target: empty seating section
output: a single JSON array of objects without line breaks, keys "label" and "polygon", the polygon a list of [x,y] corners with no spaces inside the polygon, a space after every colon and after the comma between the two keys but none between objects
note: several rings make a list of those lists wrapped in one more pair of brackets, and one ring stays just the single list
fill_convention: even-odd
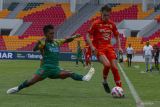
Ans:
[{"label": "empty seating section", "polygon": [[58,5],[62,7],[64,11],[67,18],[71,16],[70,6],[69,3],[55,4],[57,3],[40,3],[35,6],[36,5],[29,5],[29,7],[26,7],[24,10],[20,11],[18,15],[17,14],[17,18],[24,18],[24,17],[29,15],[40,11],[44,11],[44,10],[55,6]]},{"label": "empty seating section", "polygon": [[[32,22],[32,24],[21,37],[15,36],[4,36],[0,38],[1,45],[0,50],[4,50],[5,49],[1,49],[5,47],[6,50],[10,50],[27,51],[31,51],[33,47],[35,44],[35,42],[41,38],[42,38],[43,32],[43,26],[48,24],[52,24],[55,26],[57,26],[65,21],[67,17],[70,17],[71,13],[69,3],[56,4],[54,3],[28,3],[26,7],[17,15],[17,18],[24,18],[22,19],[26,22]],[[62,52],[70,52],[69,45],[67,44],[65,44],[61,46],[60,49]],[[28,35],[34,35],[33,37]],[[12,7],[11,5],[10,7]],[[3,41],[3,45],[2,43]]]},{"label": "empty seating section", "polygon": [[136,52],[141,52],[143,48],[143,46],[146,44],[141,43],[142,38],[140,37],[128,37],[126,43],[126,47],[128,47],[128,45],[130,42],[132,46]]},{"label": "empty seating section", "polygon": [[0,50],[6,50],[5,43],[5,41],[4,41],[2,36],[0,36]]},{"label": "empty seating section", "polygon": [[125,19],[137,19],[137,6],[135,5],[133,5],[128,8],[124,8],[126,9],[118,11],[114,12],[114,10],[111,14],[111,16],[110,16],[113,21],[118,22],[119,22]]},{"label": "empty seating section", "polygon": [[[118,35],[120,36],[121,46],[124,51],[125,51],[126,45],[126,37],[123,36],[123,34]],[[119,45],[115,44],[113,45],[116,50],[118,49],[118,46]]]},{"label": "empty seating section", "polygon": [[140,37],[128,37],[126,43],[126,47],[128,47],[128,44],[131,43],[134,49],[138,52],[142,52],[143,48],[144,44],[145,46],[146,41],[150,41],[150,43],[152,46],[156,44],[159,46],[160,46],[160,28],[159,30],[155,32],[155,33],[148,37],[142,37],[144,38]]},{"label": "empty seating section", "polygon": [[63,10],[60,6],[53,6],[55,7],[48,8],[42,11],[37,12],[33,14],[27,16],[23,18],[25,22],[32,22],[32,24],[26,31],[23,35],[24,36],[31,35],[35,35],[42,36],[43,34],[43,30],[42,30],[44,26],[44,25],[51,24],[55,26],[55,27],[62,23],[63,23],[66,18],[66,17]]},{"label": "empty seating section", "polygon": [[[119,22],[125,19],[143,19],[148,16],[155,11],[153,10],[155,9],[151,9],[146,12],[143,12],[142,9],[141,4],[133,4],[135,5],[129,4],[121,4],[119,5],[114,6],[116,7],[112,7],[111,19],[116,22]],[[93,18],[98,17],[100,16],[100,12],[97,12]]]},{"label": "empty seating section", "polygon": [[77,41],[80,41],[80,44],[83,49],[85,45],[85,43],[83,37],[79,38],[76,39],[72,42],[68,44],[69,46],[69,50],[70,48],[71,52],[75,53],[77,48],[76,49],[77,45]]},{"label": "empty seating section", "polygon": [[34,8],[31,8],[27,10],[25,9],[19,12],[19,15],[18,13],[17,18],[22,18],[28,15],[41,11],[56,5],[55,3],[49,3],[51,4],[47,3],[43,3],[45,4],[42,4],[38,6],[35,7],[34,5]]},{"label": "empty seating section", "polygon": [[[43,38],[42,36],[0,36],[0,45],[1,43],[0,48],[0,50],[4,50],[19,51],[32,51],[34,46],[36,45],[34,44],[38,42],[37,41]],[[60,48],[60,51],[63,52],[69,52],[72,50],[70,49],[69,48],[69,44],[65,44],[67,43],[63,44]]]},{"label": "empty seating section", "polygon": [[84,40],[86,39],[86,35],[88,31],[89,27],[90,29],[91,23],[93,20],[94,19],[90,20],[89,20],[86,22],[78,29],[77,30],[75,33],[76,34],[81,34],[83,36]]},{"label": "empty seating section", "polygon": [[137,19],[143,19],[148,16],[154,12],[154,9],[153,8],[148,10],[147,12],[143,12],[142,7],[142,5],[140,4],[137,5],[138,10],[138,14]]},{"label": "empty seating section", "polygon": [[[137,19],[137,14],[138,8],[137,10],[137,5],[125,4],[120,4],[122,5],[118,5],[112,8],[112,12],[110,17],[111,17],[112,20],[116,22],[119,22],[125,19]],[[97,12],[95,16],[94,15],[94,19],[96,16],[96,18],[100,16],[100,12]]]},{"label": "empty seating section", "polygon": [[42,38],[41,36],[30,36],[26,37],[14,36],[3,36],[3,40],[5,41],[5,45],[7,50],[17,50],[27,46],[28,44],[28,46],[35,43],[36,42]]},{"label": "empty seating section", "polygon": [[10,12],[8,9],[2,9],[4,10],[0,11],[0,18],[4,18],[7,17]]},{"label": "empty seating section", "polygon": [[145,42],[149,40],[151,44],[151,45],[158,44],[156,43],[160,42],[160,29],[158,30],[154,33],[148,37],[144,37],[141,42]]},{"label": "empty seating section", "polygon": [[[72,14],[70,10],[70,6],[69,3],[63,3],[59,4],[53,3],[28,3],[26,7],[17,15],[17,18],[21,18],[26,22],[32,22],[31,26],[25,31],[23,35],[19,37],[17,36],[1,36],[0,39],[0,50],[7,50],[28,51],[32,51],[33,48],[36,42],[43,37],[43,26],[49,24],[53,24],[55,27],[59,25],[64,22],[67,18],[71,16]],[[139,4],[133,4],[135,5],[129,4],[119,4],[111,3],[113,4],[109,4],[112,8],[111,19],[116,22],[119,22],[125,19],[142,19],[146,17],[152,13],[154,9],[150,9],[150,10],[146,12],[142,12],[141,5]],[[128,43],[131,43],[133,47],[137,52],[141,52],[144,45],[147,40],[150,40],[151,44],[159,44],[160,46],[160,30],[154,33],[154,34],[147,38],[135,37],[130,37],[126,38],[121,34],[120,33],[121,45],[124,51],[127,46],[128,48]],[[68,44],[65,44],[60,47],[60,51],[63,52],[76,52],[77,42],[77,41],[81,41],[81,43],[82,49],[85,45],[85,41],[87,32],[90,27],[92,22],[97,19],[100,15],[99,11],[98,13],[97,11],[96,15],[87,21],[78,29],[76,31],[74,34],[77,33],[81,34],[82,36],[83,37],[79,38]],[[12,3],[8,8],[0,12],[0,18],[2,18],[6,17],[9,13],[9,12],[14,10],[18,3]],[[156,20],[160,21],[160,14],[155,17]],[[117,49],[117,44],[114,44],[114,48]],[[30,35],[34,35],[35,36],[30,36]]]},{"label": "empty seating section", "polygon": [[72,15],[72,13],[70,10],[70,6],[69,3],[61,3],[60,5],[63,9],[65,13],[67,19],[68,18]]}]

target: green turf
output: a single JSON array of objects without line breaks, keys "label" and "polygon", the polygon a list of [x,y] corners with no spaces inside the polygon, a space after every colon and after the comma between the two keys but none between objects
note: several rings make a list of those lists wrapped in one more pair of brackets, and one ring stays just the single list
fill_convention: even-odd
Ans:
[{"label": "green turf", "polygon": [[125,72],[133,84],[138,93],[145,105],[145,107],[160,107],[160,88],[159,90],[160,86],[160,72],[154,69],[153,72],[150,72],[146,73],[145,70],[145,64],[143,63],[133,63],[133,66],[131,67],[127,67],[127,64],[122,64],[122,66]]},{"label": "green turf", "polygon": [[[12,95],[7,95],[6,92],[7,89],[15,86],[18,85],[25,80],[31,77],[34,72],[35,72],[39,65],[39,61],[0,61],[0,107],[135,107],[135,101],[134,101],[126,83],[122,76],[123,85],[124,91],[125,89],[126,98],[122,99],[115,99],[110,95],[105,93],[102,86],[101,81],[102,83],[102,65],[98,63],[94,63],[94,66],[96,70],[96,73],[93,78],[90,82],[80,82],[74,81],[70,79],[62,80],[53,80],[47,79],[33,86],[23,90],[20,92],[16,94]],[[135,72],[130,70],[131,71],[127,71],[129,76],[137,88],[137,90],[141,92],[141,91],[144,93],[138,93],[143,97],[144,97],[146,101],[156,100],[160,97],[156,96],[156,92],[154,91],[153,86],[150,88],[153,92],[155,94],[151,94],[152,92],[144,88],[147,84],[152,82],[158,85],[159,80],[157,82],[158,76],[155,74],[151,75],[147,74],[140,74],[136,71]],[[73,71],[81,74],[85,74],[87,71],[84,70],[82,66],[76,67],[74,62],[61,62],[61,66],[65,69],[73,70]],[[115,86],[114,84],[112,75],[110,73],[109,78],[109,82],[111,87]],[[132,78],[132,74],[133,75],[137,76],[137,79]],[[143,78],[146,78],[145,79],[145,84],[142,84]],[[142,78],[138,76],[141,75],[139,76],[147,75],[147,79],[145,76]],[[155,80],[151,81],[150,80],[154,78],[155,75]],[[137,83],[138,80],[142,82]],[[131,74],[128,72],[132,72]],[[158,87],[157,90],[158,92]],[[148,97],[151,96],[153,97]]]}]

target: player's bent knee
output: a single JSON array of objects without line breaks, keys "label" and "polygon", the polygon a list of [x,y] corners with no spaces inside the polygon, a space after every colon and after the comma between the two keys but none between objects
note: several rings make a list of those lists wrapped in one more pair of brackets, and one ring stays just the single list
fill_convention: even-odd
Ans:
[{"label": "player's bent knee", "polygon": [[112,68],[111,67],[110,63],[106,63],[105,65],[104,63],[104,67],[108,69]]},{"label": "player's bent knee", "polygon": [[60,74],[60,78],[63,79],[65,79],[71,76],[72,73],[70,72],[61,72]]}]

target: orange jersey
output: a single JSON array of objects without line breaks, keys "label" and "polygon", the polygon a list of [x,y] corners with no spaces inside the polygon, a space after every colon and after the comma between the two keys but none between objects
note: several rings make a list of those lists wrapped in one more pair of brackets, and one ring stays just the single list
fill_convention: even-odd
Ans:
[{"label": "orange jersey", "polygon": [[97,49],[101,49],[106,47],[107,46],[111,44],[112,35],[113,36],[118,36],[119,34],[118,30],[117,29],[115,23],[110,20],[106,21],[106,22],[100,19],[98,19],[94,21],[93,24],[88,32],[89,34],[93,36],[93,44]]}]

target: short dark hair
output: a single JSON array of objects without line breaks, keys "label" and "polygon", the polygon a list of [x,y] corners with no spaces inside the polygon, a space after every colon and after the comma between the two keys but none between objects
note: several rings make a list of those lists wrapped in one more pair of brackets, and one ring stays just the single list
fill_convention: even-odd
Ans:
[{"label": "short dark hair", "polygon": [[52,25],[46,25],[43,27],[43,31],[45,35],[50,29],[54,29],[54,26]]},{"label": "short dark hair", "polygon": [[110,6],[106,4],[106,5],[103,6],[100,11],[103,12],[104,11],[111,12],[112,10]]}]

